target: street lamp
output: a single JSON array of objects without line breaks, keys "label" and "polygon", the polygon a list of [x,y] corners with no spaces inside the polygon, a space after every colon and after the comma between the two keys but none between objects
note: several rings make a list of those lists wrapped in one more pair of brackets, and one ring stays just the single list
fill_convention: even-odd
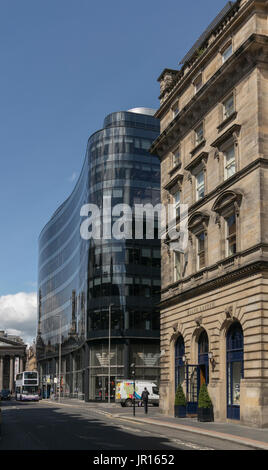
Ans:
[{"label": "street lamp", "polygon": [[132,371],[131,371],[133,379],[133,416],[135,416],[135,363],[132,363],[130,367],[131,367]]},{"label": "street lamp", "polygon": [[110,304],[109,307],[109,324],[108,343],[108,402],[110,405],[110,386],[111,368],[111,316],[113,304]]},{"label": "street lamp", "polygon": [[61,400],[61,315],[59,314],[56,315],[56,317],[59,318],[60,322],[60,329],[59,336],[60,334],[59,345],[59,403]]}]

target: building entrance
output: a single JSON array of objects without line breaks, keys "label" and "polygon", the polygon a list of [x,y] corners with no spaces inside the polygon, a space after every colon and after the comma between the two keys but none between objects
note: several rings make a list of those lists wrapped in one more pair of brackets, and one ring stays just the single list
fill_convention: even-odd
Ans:
[{"label": "building entrance", "polygon": [[[108,376],[104,375],[106,376],[96,376],[95,379],[95,400],[100,401],[108,401]],[[115,401],[115,396],[116,380],[115,376],[111,376],[110,379],[110,399],[111,401]]]},{"label": "building entrance", "polygon": [[187,365],[186,370],[186,388],[187,410],[187,414],[192,415],[196,415],[197,413],[198,400],[199,386],[199,366],[197,365]]},{"label": "building entrance", "polygon": [[208,337],[206,331],[204,331],[199,335],[198,346],[198,364],[192,365],[187,365],[186,375],[186,379],[187,401],[188,401],[187,408],[187,413],[193,415],[197,414],[199,392],[202,385],[209,383],[209,371],[208,348]]}]

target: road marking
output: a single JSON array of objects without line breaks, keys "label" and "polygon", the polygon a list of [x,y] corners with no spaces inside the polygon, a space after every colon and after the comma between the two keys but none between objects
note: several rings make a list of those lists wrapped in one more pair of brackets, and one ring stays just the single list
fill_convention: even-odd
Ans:
[{"label": "road marking", "polygon": [[[139,433],[139,435],[141,431],[140,430],[141,429],[127,427],[127,426],[120,425],[119,428],[120,429],[126,430],[129,431],[136,433]],[[150,434],[150,433],[146,431],[146,432],[146,433]],[[142,431],[144,433],[145,431]]]},{"label": "road marking", "polygon": [[199,445],[188,442],[184,442],[178,439],[171,439],[171,442],[173,442],[179,445],[183,445],[183,446],[191,448],[197,450],[215,450],[212,448],[204,447]]}]

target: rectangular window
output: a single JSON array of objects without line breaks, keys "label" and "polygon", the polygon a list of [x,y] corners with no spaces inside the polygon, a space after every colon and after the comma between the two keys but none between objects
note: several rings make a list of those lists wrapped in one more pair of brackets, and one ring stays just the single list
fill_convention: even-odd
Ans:
[{"label": "rectangular window", "polygon": [[174,119],[178,114],[179,112],[179,102],[177,101],[172,108],[173,116]]},{"label": "rectangular window", "polygon": [[224,153],[225,169],[225,179],[227,179],[231,177],[231,176],[235,174],[236,170],[235,153],[235,148],[233,143]]},{"label": "rectangular window", "polygon": [[176,218],[179,217],[180,217],[180,191],[178,191],[174,196],[174,202],[175,206]]},{"label": "rectangular window", "polygon": [[204,176],[204,172],[202,169],[196,176],[196,199],[197,201],[203,198],[205,194]]},{"label": "rectangular window", "polygon": [[197,268],[199,269],[203,269],[201,268],[205,267],[205,236],[204,231],[197,236]]},{"label": "rectangular window", "polygon": [[232,44],[231,44],[227,47],[226,47],[222,53],[222,57],[223,63],[232,55],[233,51]]},{"label": "rectangular window", "polygon": [[181,152],[179,147],[174,153],[173,156],[173,163],[174,167],[180,164],[181,162]]},{"label": "rectangular window", "polygon": [[181,265],[180,254],[179,252],[175,252],[174,255],[174,280],[175,282],[180,280],[181,278]]},{"label": "rectangular window", "polygon": [[226,119],[233,114],[235,109],[234,106],[234,96],[233,94],[227,98],[223,103],[223,119]]},{"label": "rectangular window", "polygon": [[201,73],[194,82],[195,89],[195,93],[197,93],[201,88],[203,84],[202,75]]},{"label": "rectangular window", "polygon": [[196,146],[200,144],[204,139],[204,127],[202,122],[195,130],[195,142]]},{"label": "rectangular window", "polygon": [[234,212],[233,214],[229,216],[226,220],[227,232],[227,256],[231,256],[235,254],[236,254],[236,218]]}]

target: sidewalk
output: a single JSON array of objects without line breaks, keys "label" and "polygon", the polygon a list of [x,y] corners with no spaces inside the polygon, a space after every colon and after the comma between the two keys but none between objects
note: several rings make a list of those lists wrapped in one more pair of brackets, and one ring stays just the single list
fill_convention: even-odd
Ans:
[{"label": "sidewalk", "polygon": [[159,426],[166,427],[193,433],[201,434],[210,437],[217,438],[246,445],[258,449],[268,450],[268,429],[263,429],[253,428],[234,423],[224,423],[214,422],[202,423],[197,421],[197,418],[177,418],[165,416],[159,412],[159,408],[155,407],[149,407],[147,417],[144,413],[144,408],[135,407],[135,418],[133,415],[133,408],[124,408],[117,404],[99,403],[92,402],[88,403],[74,399],[61,399],[61,403],[58,403],[57,400],[43,400],[44,402],[54,404],[65,406],[73,406],[87,409],[94,408],[95,411],[110,417],[135,422],[151,424],[153,426]]}]

